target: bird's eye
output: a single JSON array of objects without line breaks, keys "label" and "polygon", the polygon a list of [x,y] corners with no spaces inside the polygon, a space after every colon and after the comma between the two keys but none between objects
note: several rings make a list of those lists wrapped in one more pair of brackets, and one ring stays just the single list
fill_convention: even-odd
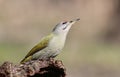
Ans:
[{"label": "bird's eye", "polygon": [[68,22],[64,22],[61,24],[66,24]]}]

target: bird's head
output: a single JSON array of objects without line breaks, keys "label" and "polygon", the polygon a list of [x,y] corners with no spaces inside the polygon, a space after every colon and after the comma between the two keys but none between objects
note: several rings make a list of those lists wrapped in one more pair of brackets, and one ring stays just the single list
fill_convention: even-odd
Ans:
[{"label": "bird's head", "polygon": [[53,33],[58,34],[67,34],[71,27],[75,22],[80,20],[81,19],[76,19],[74,20],[61,22],[57,24],[53,30]]}]

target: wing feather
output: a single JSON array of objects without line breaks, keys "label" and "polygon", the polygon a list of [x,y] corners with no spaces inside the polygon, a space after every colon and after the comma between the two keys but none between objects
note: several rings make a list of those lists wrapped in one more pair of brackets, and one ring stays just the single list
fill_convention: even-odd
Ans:
[{"label": "wing feather", "polygon": [[51,34],[42,39],[40,43],[39,43],[30,50],[30,51],[21,62],[25,62],[23,61],[25,60],[30,56],[31,56],[37,52],[47,47],[48,44],[50,40],[53,36],[53,34]]}]

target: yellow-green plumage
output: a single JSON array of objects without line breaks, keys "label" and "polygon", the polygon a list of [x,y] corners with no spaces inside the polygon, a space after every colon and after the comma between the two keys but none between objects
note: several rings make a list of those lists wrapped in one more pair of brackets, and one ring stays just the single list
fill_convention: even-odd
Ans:
[{"label": "yellow-green plumage", "polygon": [[23,63],[32,59],[32,55],[41,50],[45,48],[45,46],[46,48],[50,40],[53,36],[52,32],[51,34],[43,38],[40,43],[39,43],[30,50],[30,51],[21,62],[22,63]]}]

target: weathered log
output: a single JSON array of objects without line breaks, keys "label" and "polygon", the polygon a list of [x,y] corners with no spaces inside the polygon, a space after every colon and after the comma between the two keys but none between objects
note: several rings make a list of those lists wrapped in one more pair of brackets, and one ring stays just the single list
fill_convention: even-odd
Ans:
[{"label": "weathered log", "polygon": [[1,65],[0,68],[0,77],[65,77],[66,75],[66,70],[62,62],[63,61],[57,60],[52,59],[50,60],[32,60],[23,64],[15,65],[13,63],[9,62],[3,62],[5,63]]}]

